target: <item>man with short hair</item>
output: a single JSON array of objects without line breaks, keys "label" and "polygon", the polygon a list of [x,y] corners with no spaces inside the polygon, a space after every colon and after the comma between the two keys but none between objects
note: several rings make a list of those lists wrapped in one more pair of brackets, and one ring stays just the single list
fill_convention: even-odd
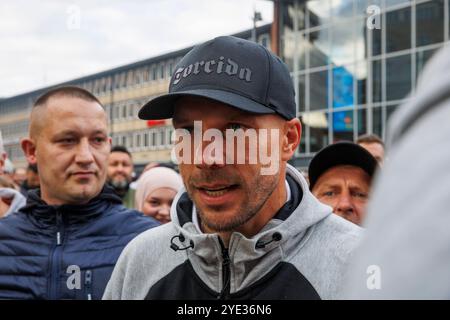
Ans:
[{"label": "man with short hair", "polygon": [[382,165],[384,161],[384,151],[385,147],[384,143],[380,137],[374,134],[366,134],[358,137],[356,143],[368,151],[377,160],[380,165]]},{"label": "man with short hair", "polygon": [[341,276],[346,268],[347,257],[358,243],[360,228],[332,214],[330,208],[322,204],[313,197],[303,176],[287,163],[300,143],[301,125],[296,115],[294,88],[286,65],[261,45],[233,37],[219,37],[194,48],[179,62],[171,79],[169,93],[147,103],[139,112],[140,119],[158,119],[173,118],[177,140],[174,151],[185,187],[174,200],[171,210],[171,222],[142,234],[129,244],[120,257],[104,295],[105,299],[330,299],[340,297]]},{"label": "man with short hair", "polygon": [[113,268],[123,248],[130,240],[143,231],[158,225],[156,221],[141,214],[123,207],[120,200],[108,186],[104,187],[111,140],[108,136],[106,112],[95,96],[83,89],[76,87],[60,87],[44,93],[34,104],[30,118],[29,137],[22,140],[21,144],[28,162],[38,166],[40,179],[40,189],[28,191],[27,206],[0,220],[0,299],[99,299],[102,295]]},{"label": "man with short hair", "polygon": [[131,209],[134,209],[134,198],[135,190],[130,187],[132,181],[133,167],[134,169],[131,153],[123,146],[113,146],[111,152],[108,158],[107,179],[108,182],[112,187],[117,195],[122,199],[124,206]]},{"label": "man with short hair", "polygon": [[363,148],[351,142],[338,142],[322,149],[315,155],[311,161],[308,174],[310,183],[310,190],[321,202],[332,207],[334,213],[360,226],[365,215],[366,206],[368,201],[372,178],[378,165],[376,159],[367,151]]}]

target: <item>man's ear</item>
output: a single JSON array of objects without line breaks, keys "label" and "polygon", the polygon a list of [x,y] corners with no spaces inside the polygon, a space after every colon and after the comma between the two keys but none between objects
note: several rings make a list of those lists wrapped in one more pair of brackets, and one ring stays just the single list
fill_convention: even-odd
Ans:
[{"label": "man's ear", "polygon": [[285,122],[285,127],[283,140],[283,144],[281,152],[281,156],[282,160],[286,161],[290,160],[293,156],[300,143],[302,129],[300,121],[297,117]]},{"label": "man's ear", "polygon": [[36,144],[32,139],[28,138],[25,138],[21,140],[21,146],[24,153],[27,159],[28,163],[32,164],[36,164],[37,163],[36,154]]}]

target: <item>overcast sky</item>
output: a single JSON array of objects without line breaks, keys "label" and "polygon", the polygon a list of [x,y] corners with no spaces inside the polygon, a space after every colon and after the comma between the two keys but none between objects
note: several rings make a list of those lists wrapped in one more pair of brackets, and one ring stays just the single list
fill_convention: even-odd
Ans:
[{"label": "overcast sky", "polygon": [[273,18],[273,2],[265,0],[76,0],[70,1],[54,0],[31,1],[27,0],[0,0],[0,97],[7,97],[64,81],[187,47],[219,35],[230,34],[252,28],[252,18],[254,8],[262,13],[263,21],[257,25],[271,22]]}]

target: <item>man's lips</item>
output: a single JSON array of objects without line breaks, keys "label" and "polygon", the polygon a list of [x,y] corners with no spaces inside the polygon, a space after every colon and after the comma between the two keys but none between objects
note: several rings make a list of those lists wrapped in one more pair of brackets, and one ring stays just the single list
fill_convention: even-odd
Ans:
[{"label": "man's lips", "polygon": [[215,183],[213,184],[195,184],[194,186],[196,189],[210,191],[218,191],[230,188],[237,187],[238,185],[239,184],[227,183]]},{"label": "man's lips", "polygon": [[201,199],[205,204],[214,206],[215,205],[223,205],[227,203],[232,202],[234,199],[233,195],[236,195],[236,192],[239,186],[238,184],[220,184],[204,185],[201,184],[194,187],[199,191],[199,195]]},{"label": "man's lips", "polygon": [[95,173],[94,171],[79,171],[71,173],[71,175],[78,177],[89,177],[96,174]]}]

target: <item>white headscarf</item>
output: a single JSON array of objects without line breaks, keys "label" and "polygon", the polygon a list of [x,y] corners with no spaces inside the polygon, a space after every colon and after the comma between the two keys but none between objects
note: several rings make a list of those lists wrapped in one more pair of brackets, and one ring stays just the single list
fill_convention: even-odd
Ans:
[{"label": "white headscarf", "polygon": [[137,181],[136,187],[135,204],[137,210],[142,211],[146,198],[150,194],[155,190],[161,188],[168,188],[172,189],[177,192],[182,188],[183,184],[181,177],[178,173],[173,170],[169,168],[163,167],[155,167],[143,173]]}]

